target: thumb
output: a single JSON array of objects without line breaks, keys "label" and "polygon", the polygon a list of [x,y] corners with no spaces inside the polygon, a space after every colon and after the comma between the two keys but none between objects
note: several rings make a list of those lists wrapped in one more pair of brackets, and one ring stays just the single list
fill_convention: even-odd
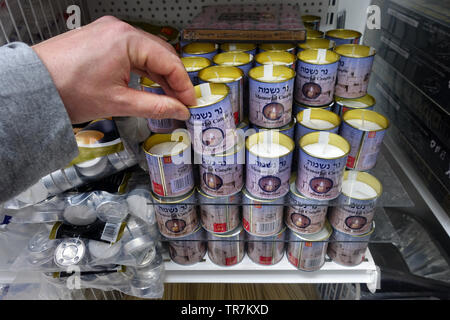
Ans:
[{"label": "thumb", "polygon": [[126,88],[121,96],[121,100],[123,101],[119,110],[120,116],[132,116],[156,119],[175,119],[184,121],[190,118],[190,114],[189,109],[177,99],[165,95],[161,95],[129,88]]}]

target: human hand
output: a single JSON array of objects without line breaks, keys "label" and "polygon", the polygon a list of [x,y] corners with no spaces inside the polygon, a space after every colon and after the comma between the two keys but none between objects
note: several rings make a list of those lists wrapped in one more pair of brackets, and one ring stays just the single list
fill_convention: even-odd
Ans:
[{"label": "human hand", "polygon": [[[70,31],[43,42],[32,47],[46,66],[58,90],[72,123],[80,123],[99,118],[114,116],[132,116],[157,119],[172,118],[186,121],[191,116],[185,105],[195,105],[195,92],[183,65],[172,46],[161,39],[131,26],[113,17],[103,17],[80,29]],[[133,89],[128,87],[131,71],[149,78],[161,85],[167,95],[159,95]]]}]

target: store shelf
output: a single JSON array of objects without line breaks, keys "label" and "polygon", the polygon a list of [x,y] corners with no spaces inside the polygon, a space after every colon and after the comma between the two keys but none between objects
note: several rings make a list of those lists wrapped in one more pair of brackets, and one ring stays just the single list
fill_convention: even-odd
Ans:
[{"label": "store shelf", "polygon": [[285,254],[278,264],[271,266],[264,266],[253,263],[246,254],[241,264],[230,267],[224,267],[218,266],[211,262],[207,254],[204,261],[191,266],[187,266],[179,265],[171,261],[165,263],[166,271],[165,282],[168,283],[356,283],[377,284],[379,273],[372,256],[367,248],[366,255],[366,259],[359,266],[349,267],[342,266],[331,261],[327,258],[326,262],[320,270],[312,272],[306,272],[298,270],[289,263]]}]

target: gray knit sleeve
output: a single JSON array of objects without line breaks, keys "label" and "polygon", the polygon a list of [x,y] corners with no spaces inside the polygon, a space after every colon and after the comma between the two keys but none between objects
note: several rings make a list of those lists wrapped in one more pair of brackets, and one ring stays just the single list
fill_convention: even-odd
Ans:
[{"label": "gray knit sleeve", "polygon": [[33,50],[25,44],[16,42],[0,47],[0,192],[0,202],[8,200],[36,182],[40,177],[65,166],[78,155],[78,151],[70,120],[57,90],[47,69]]}]

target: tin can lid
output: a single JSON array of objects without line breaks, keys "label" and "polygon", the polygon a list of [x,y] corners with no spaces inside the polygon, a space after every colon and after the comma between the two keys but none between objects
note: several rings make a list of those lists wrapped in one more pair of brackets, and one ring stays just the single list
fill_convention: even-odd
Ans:
[{"label": "tin can lid", "polygon": [[295,44],[291,43],[263,43],[259,45],[259,48],[266,51],[275,50],[287,51],[295,49]]},{"label": "tin can lid", "polygon": [[376,102],[375,98],[371,95],[367,94],[362,97],[358,98],[344,98],[336,96],[335,97],[335,102],[342,106],[347,107],[354,109],[362,108],[366,108],[374,106]]},{"label": "tin can lid", "polygon": [[211,53],[217,50],[218,48],[218,44],[207,42],[194,42],[189,44],[188,44],[182,48],[182,52],[189,54],[204,54]]},{"label": "tin can lid", "polygon": [[315,233],[311,234],[302,234],[295,232],[291,230],[289,231],[293,234],[292,235],[304,241],[313,241],[311,242],[320,241],[325,241],[329,239],[333,231],[332,227],[331,226],[328,221],[329,220],[325,220],[325,222],[323,228],[319,231]]},{"label": "tin can lid", "polygon": [[236,66],[236,67],[244,65],[249,63],[253,61],[253,55],[245,52],[228,51],[230,52],[223,52],[218,54],[213,57],[213,62],[218,65],[225,65]]},{"label": "tin can lid", "polygon": [[59,244],[55,250],[54,257],[55,264],[61,267],[66,267],[71,265],[75,265],[82,261],[85,256],[86,252],[86,247],[84,243],[81,239],[75,238],[68,238],[70,239],[65,239]]},{"label": "tin can lid", "polygon": [[356,58],[364,58],[373,56],[376,54],[376,50],[372,47],[358,44],[342,44],[334,48],[334,52],[335,52],[340,55],[345,57]]},{"label": "tin can lid", "polygon": [[326,49],[306,49],[301,51],[297,55],[298,59],[303,62],[310,64],[319,65],[325,65],[337,63],[341,57],[336,53]]},{"label": "tin can lid", "polygon": [[240,52],[251,51],[257,48],[255,43],[224,43],[220,45],[220,49],[225,52],[232,51],[238,51]]},{"label": "tin can lid", "polygon": [[262,52],[258,53],[255,57],[255,61],[260,64],[265,65],[263,64],[283,65],[287,66],[293,64],[297,59],[297,57],[293,54],[289,52],[280,50],[269,50]]},{"label": "tin can lid", "polygon": [[229,83],[233,82],[238,81],[243,78],[244,74],[242,70],[234,66],[228,66],[220,65],[222,66],[216,65],[218,66],[211,66],[203,69],[199,72],[198,76],[202,81],[216,83]]},{"label": "tin can lid", "polygon": [[182,57],[181,60],[187,72],[195,72],[203,69],[211,65],[212,63],[210,60],[204,57],[194,57],[190,56],[192,57]]},{"label": "tin can lid", "polygon": [[312,39],[319,39],[324,37],[324,32],[316,30],[308,29],[307,30],[307,40]]},{"label": "tin can lid", "polygon": [[328,30],[325,35],[328,37],[336,38],[341,39],[354,39],[359,38],[363,35],[358,31],[349,29],[334,29],[332,30]]},{"label": "tin can lid", "polygon": [[264,79],[264,75],[265,65],[261,65],[263,66],[258,66],[250,69],[248,76],[255,81],[266,83],[280,83],[288,81],[294,78],[296,74],[294,70],[286,66],[280,65],[274,65],[273,68],[272,79]]}]

